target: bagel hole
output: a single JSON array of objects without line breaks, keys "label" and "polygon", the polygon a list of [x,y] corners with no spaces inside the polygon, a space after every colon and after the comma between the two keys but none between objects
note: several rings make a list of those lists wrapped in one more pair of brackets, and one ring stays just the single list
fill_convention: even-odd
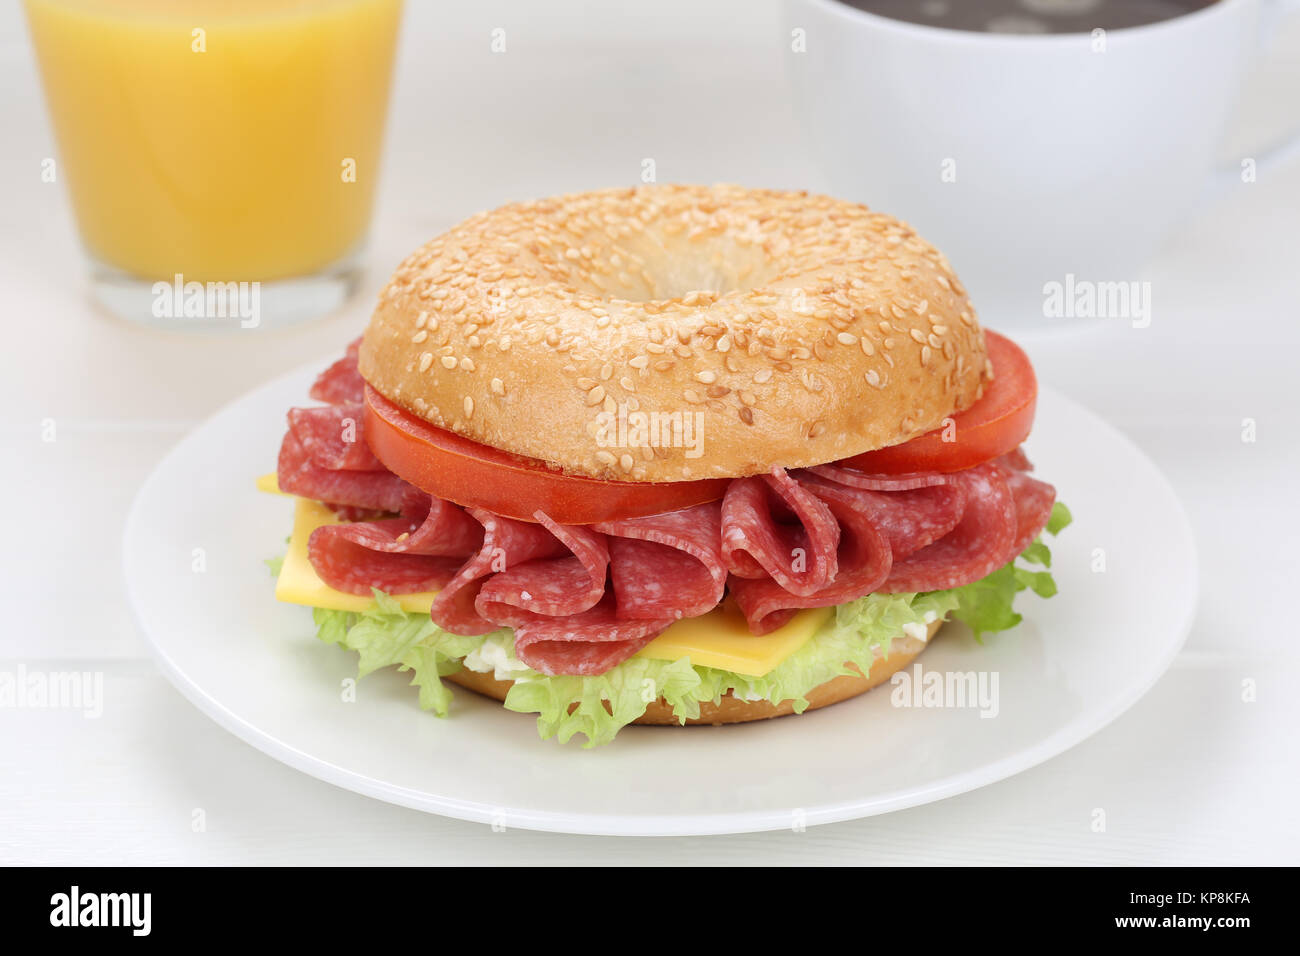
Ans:
[{"label": "bagel hole", "polygon": [[744,293],[756,288],[776,274],[761,246],[742,243],[728,237],[703,239],[679,239],[661,245],[645,240],[632,250],[647,262],[646,272],[654,286],[648,289],[644,277],[625,274],[631,281],[619,282],[620,270],[611,268],[608,273],[593,270],[592,279],[605,295],[639,303],[680,300],[693,293],[710,293],[720,297],[733,293]]}]

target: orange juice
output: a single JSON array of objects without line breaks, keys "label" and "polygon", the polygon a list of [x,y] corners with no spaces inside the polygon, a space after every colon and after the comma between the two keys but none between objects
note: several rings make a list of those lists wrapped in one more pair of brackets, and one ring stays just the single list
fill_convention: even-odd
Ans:
[{"label": "orange juice", "polygon": [[61,174],[66,177],[84,243],[96,260],[146,280],[181,274],[196,281],[265,280],[308,275],[344,258],[364,240],[375,188],[401,0],[26,0],[27,15],[60,151]]}]

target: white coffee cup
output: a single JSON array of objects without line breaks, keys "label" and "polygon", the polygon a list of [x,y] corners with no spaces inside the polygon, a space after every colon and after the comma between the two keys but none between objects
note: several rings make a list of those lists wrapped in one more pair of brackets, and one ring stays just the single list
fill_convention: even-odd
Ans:
[{"label": "white coffee cup", "polygon": [[1176,226],[1213,188],[1250,181],[1255,173],[1300,153],[1300,137],[1224,168],[1215,168],[1221,136],[1246,74],[1282,14],[1300,9],[1300,0],[1222,0],[1198,12],[1140,27],[1082,34],[1009,35],[953,30],[892,20],[831,0],[786,0],[785,21],[795,101],[836,194],[902,218],[947,254],[985,320],[996,326],[1044,325],[1048,291],[1065,283],[1137,283],[1141,268]]}]

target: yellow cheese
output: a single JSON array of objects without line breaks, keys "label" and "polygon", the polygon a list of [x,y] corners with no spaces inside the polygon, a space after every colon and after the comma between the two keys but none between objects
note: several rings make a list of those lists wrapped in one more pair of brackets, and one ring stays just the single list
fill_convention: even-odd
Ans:
[{"label": "yellow cheese", "polygon": [[[751,676],[763,676],[804,645],[833,612],[832,607],[799,611],[785,626],[760,637],[750,633],[741,612],[729,601],[705,615],[675,622],[636,655],[669,662],[687,656],[693,665],[712,667]],[[336,514],[323,504],[296,496],[293,531],[276,585],[276,598],[287,603],[355,612],[367,611],[375,602],[369,597],[344,593],[331,588],[317,574],[308,558],[307,541],[317,527],[341,523]],[[406,612],[427,614],[437,591],[393,596]],[[272,474],[257,481],[259,489],[279,494]]]},{"label": "yellow cheese", "polygon": [[269,493],[282,495],[287,493],[281,491],[278,484],[278,476],[276,472],[272,472],[259,477],[256,481],[256,486],[258,490]]},{"label": "yellow cheese", "polygon": [[751,676],[761,676],[768,673],[807,642],[833,612],[833,608],[822,608],[800,611],[785,625],[765,635],[753,635],[749,630],[744,615],[729,601],[705,615],[676,622],[640,651],[637,656],[670,661],[689,656],[692,665],[712,667]]}]

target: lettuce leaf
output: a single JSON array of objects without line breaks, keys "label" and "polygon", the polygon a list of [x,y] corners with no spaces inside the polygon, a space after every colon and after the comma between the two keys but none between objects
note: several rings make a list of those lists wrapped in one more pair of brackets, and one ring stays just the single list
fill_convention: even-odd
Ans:
[{"label": "lettuce leaf", "polygon": [[440,717],[447,715],[452,699],[450,690],[439,678],[460,669],[463,658],[480,646],[487,636],[464,636],[445,631],[424,614],[408,613],[384,592],[372,588],[375,605],[365,612],[350,612],[319,608],[312,609],[318,639],[359,653],[358,678],[384,667],[397,666],[399,670],[412,672],[411,685],[418,687],[421,707],[432,710]]},{"label": "lettuce leaf", "polygon": [[[512,632],[506,629],[471,638],[444,631],[425,614],[407,613],[385,593],[374,589],[375,606],[362,613],[312,608],[319,639],[359,654],[359,677],[390,665],[412,674],[411,685],[418,687],[420,706],[446,717],[452,703],[451,689],[439,679],[460,669],[467,657],[477,670],[494,670],[496,677],[515,681],[504,700],[507,710],[536,714],[539,736],[564,743],[581,734],[584,748],[609,743],[623,727],[640,717],[650,702],[663,697],[681,722],[698,717],[702,702],[718,702],[727,691],[750,700],[793,701],[796,714],[808,708],[807,692],[838,675],[868,670],[877,657],[889,655],[893,640],[945,616],[965,622],[982,642],[983,635],[1017,626],[1021,618],[1012,605],[1018,594],[1027,589],[1045,598],[1056,594],[1049,549],[1040,536],[1015,560],[979,581],[956,589],[916,594],[873,594],[840,606],[805,645],[764,676],[756,677],[693,664],[688,657],[670,662],[634,657],[603,674],[592,676],[547,676],[534,671],[515,658]],[[1057,501],[1046,529],[1054,535],[1070,523],[1070,511]]]}]

